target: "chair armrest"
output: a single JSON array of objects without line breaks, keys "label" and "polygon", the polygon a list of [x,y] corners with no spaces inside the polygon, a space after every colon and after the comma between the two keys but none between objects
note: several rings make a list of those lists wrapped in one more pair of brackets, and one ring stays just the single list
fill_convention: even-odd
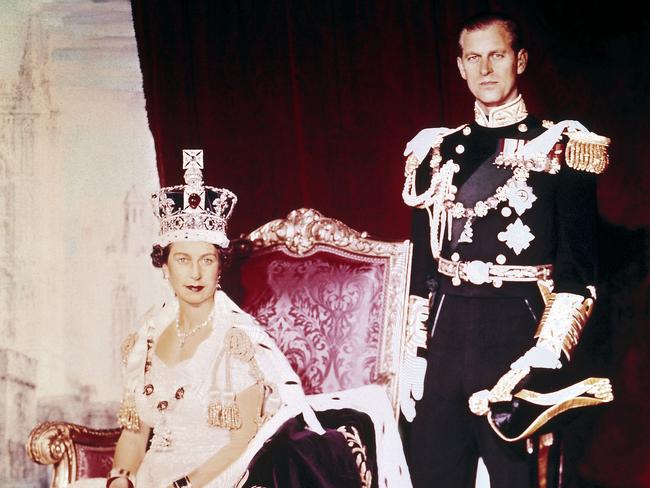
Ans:
[{"label": "chair armrest", "polygon": [[105,476],[110,468],[103,472],[104,467],[112,460],[114,449],[121,432],[120,428],[110,429],[95,429],[84,426],[66,422],[55,422],[50,421],[42,423],[34,428],[29,435],[26,447],[27,454],[34,462],[44,465],[53,465],[52,488],[62,488],[76,480],[82,478],[97,476]]}]

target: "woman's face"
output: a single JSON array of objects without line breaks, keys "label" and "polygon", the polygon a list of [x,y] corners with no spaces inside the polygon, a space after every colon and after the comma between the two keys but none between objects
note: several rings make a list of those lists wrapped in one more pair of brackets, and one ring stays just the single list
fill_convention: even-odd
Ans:
[{"label": "woman's face", "polygon": [[167,263],[163,265],[163,269],[176,295],[180,301],[193,305],[198,305],[212,299],[218,284],[220,269],[219,255],[216,248],[213,244],[205,242],[176,242],[171,244]]}]

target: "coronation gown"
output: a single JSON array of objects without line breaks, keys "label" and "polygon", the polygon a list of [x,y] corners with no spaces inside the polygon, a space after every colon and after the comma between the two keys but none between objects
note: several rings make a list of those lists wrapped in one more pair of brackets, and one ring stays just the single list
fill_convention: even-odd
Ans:
[{"label": "coronation gown", "polygon": [[[254,458],[268,471],[269,460],[284,465],[280,469],[296,470],[291,451],[300,462],[305,462],[301,441],[311,450],[312,459],[306,461],[320,487],[377,486],[380,479],[389,486],[411,486],[401,445],[388,400],[380,387],[370,386],[331,395],[319,395],[308,397],[316,409],[332,412],[341,407],[353,408],[352,412],[367,412],[371,436],[376,447],[376,457],[371,452],[361,468],[374,467],[371,482],[361,483],[359,479],[359,463],[344,439],[336,430],[323,428],[302,389],[299,378],[275,343],[250,315],[244,312],[222,291],[216,291],[211,333],[198,347],[192,357],[170,367],[155,354],[158,339],[167,326],[174,321],[178,310],[176,301],[163,306],[157,314],[145,318],[144,323],[123,349],[125,364],[125,398],[132,394],[140,421],[152,427],[153,435],[150,445],[135,476],[135,488],[165,488],[202,464],[230,442],[230,431],[225,428],[209,426],[207,421],[208,405],[214,398],[214,391],[224,392],[229,378],[231,391],[240,392],[256,382],[249,363],[232,358],[224,361],[224,338],[233,327],[244,332],[254,346],[255,359],[266,384],[270,384],[272,393],[265,396],[263,411],[267,414],[261,426],[243,453],[206,487],[211,488],[249,487],[257,474],[249,465]],[[283,453],[273,454],[274,444],[266,442],[281,429],[285,430]],[[77,481],[73,488],[104,488],[104,478]],[[263,473],[262,479],[275,479],[275,487],[282,476],[294,480],[295,472],[281,473]],[[301,486],[302,481],[294,481],[291,486]],[[159,409],[161,402],[166,402],[165,410]],[[299,468],[302,477],[306,469]]]}]

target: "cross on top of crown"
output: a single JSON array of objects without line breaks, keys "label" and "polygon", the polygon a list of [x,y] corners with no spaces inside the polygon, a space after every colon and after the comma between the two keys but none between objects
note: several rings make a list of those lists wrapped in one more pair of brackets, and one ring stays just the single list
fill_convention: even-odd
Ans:
[{"label": "cross on top of crown", "polygon": [[203,150],[183,149],[183,169],[187,169],[191,167],[195,167],[203,170]]},{"label": "cross on top of crown", "polygon": [[186,193],[196,193],[202,191],[203,183],[202,168],[203,170],[203,151],[198,149],[185,149],[182,151],[183,157],[184,180],[188,187],[186,189]]}]

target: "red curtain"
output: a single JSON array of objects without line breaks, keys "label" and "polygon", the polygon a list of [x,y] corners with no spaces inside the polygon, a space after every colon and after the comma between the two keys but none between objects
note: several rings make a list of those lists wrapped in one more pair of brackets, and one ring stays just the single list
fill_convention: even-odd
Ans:
[{"label": "red curtain", "polygon": [[[401,201],[404,143],[423,127],[458,125],[472,118],[472,100],[458,74],[455,61],[458,24],[468,16],[486,9],[506,11],[522,23],[530,52],[530,64],[521,86],[530,111],[550,120],[578,119],[594,131],[612,138],[612,165],[599,181],[600,212],[610,223],[635,229],[650,222],[650,168],[646,143],[650,66],[650,24],[639,7],[582,1],[470,1],[318,0],[132,0],[132,6],[150,127],[154,137],[159,173],[163,186],[182,182],[181,148],[204,148],[206,182],[233,190],[240,199],[229,229],[233,236],[301,207],[312,207],[383,239],[407,239],[411,213]],[[610,224],[604,226],[604,274],[611,296],[620,296],[601,320],[605,325],[591,342],[610,341],[618,325],[612,310],[632,310],[623,335],[618,329],[615,344],[607,354],[614,365],[630,365],[629,354],[634,351],[636,364],[650,364],[646,332],[648,311],[629,296],[638,285],[647,298],[647,231],[632,233]],[[650,464],[648,448],[628,445],[624,436],[618,447],[634,450],[643,460],[632,471],[608,460],[609,453],[595,447],[584,471],[607,486],[636,487]],[[627,387],[624,379],[621,392],[648,402],[647,394],[633,396],[643,381]],[[626,426],[613,422],[615,433],[600,434],[599,444],[608,442]],[[627,255],[623,256],[617,239],[626,240]],[[639,426],[634,432],[650,433]]]},{"label": "red curtain", "polygon": [[234,232],[245,231],[300,206],[310,206],[382,238],[407,238],[409,213],[401,201],[403,146],[421,127],[456,126],[472,117],[471,100],[455,66],[457,27],[463,18],[491,6],[508,11],[525,25],[531,59],[522,89],[530,109],[542,117],[557,120],[575,117],[593,130],[613,138],[611,169],[601,178],[600,190],[602,213],[612,221],[634,227],[650,222],[650,171],[644,146],[645,118],[648,108],[648,24],[641,14],[586,2],[439,2],[374,0],[306,1],[204,0],[133,0],[133,11],[150,124],[155,141],[159,171],[163,185],[181,183],[181,148],[204,148],[208,182],[233,189],[241,198],[231,225]]}]

